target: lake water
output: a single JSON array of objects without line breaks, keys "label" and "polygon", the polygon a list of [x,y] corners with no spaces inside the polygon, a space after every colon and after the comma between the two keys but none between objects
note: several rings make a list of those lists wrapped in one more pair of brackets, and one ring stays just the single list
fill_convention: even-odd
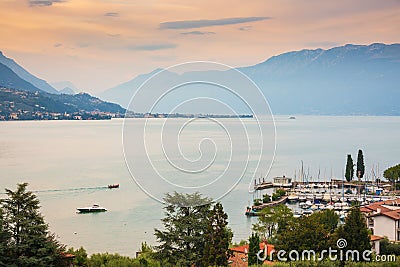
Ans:
[{"label": "lake water", "polygon": [[[159,143],[159,130],[166,120],[156,118],[146,130],[148,155],[143,155],[141,149],[133,149],[123,145],[122,130],[123,120],[99,121],[58,121],[0,122],[0,188],[15,189],[17,183],[28,181],[30,190],[35,191],[41,202],[41,210],[52,231],[56,233],[63,244],[75,247],[84,246],[89,253],[108,251],[133,256],[143,240],[155,245],[154,228],[161,227],[160,220],[163,216],[162,204],[145,194],[134,181],[125,163],[123,148],[128,157],[127,162],[131,164],[131,172],[136,180],[151,194],[157,198],[163,193],[163,182],[152,173],[156,170],[171,183],[182,185],[183,190],[192,184],[199,186],[210,183],[226,169],[225,163],[233,162],[226,176],[205,191],[215,197],[227,194],[220,199],[229,216],[229,223],[234,232],[234,241],[248,238],[254,217],[249,219],[244,216],[245,208],[254,196],[247,191],[253,176],[265,176],[272,160],[273,132],[266,133],[264,137],[271,142],[264,143],[264,153],[257,169],[258,158],[261,148],[258,129],[251,119],[242,121],[247,127],[247,137],[231,136],[233,141],[242,141],[241,145],[236,145],[233,156],[232,149],[223,129],[211,121],[203,120],[193,124],[182,136],[179,149],[186,157],[179,157],[175,147],[164,147],[175,151],[169,157],[174,163],[183,167],[186,173],[180,169],[172,169],[165,159]],[[294,176],[299,170],[303,159],[305,171],[316,180],[320,171],[320,180],[341,176],[346,162],[346,155],[351,153],[355,161],[358,149],[363,149],[366,167],[366,174],[370,175],[372,167],[379,165],[381,172],[386,168],[399,163],[400,147],[400,117],[349,117],[299,116],[294,121],[284,117],[276,117],[276,148],[274,162],[267,180],[279,175]],[[213,165],[194,179],[190,178],[191,163],[208,152],[215,156],[198,161],[198,169],[208,162]],[[132,139],[141,141],[143,119],[130,119],[127,123]],[[76,214],[76,208],[93,204],[98,203],[108,209],[104,214]],[[218,120],[228,129],[233,131],[240,126],[236,120]],[[185,123],[185,119],[168,119],[172,130]],[[118,189],[108,190],[106,185],[118,182],[122,186]],[[214,139],[219,149],[213,154],[214,144],[208,140],[199,146],[206,138]],[[147,157],[153,164],[151,169],[146,165],[140,165]],[[243,173],[242,158],[249,163]],[[269,125],[271,131],[271,122],[267,120],[261,122]],[[167,144],[174,144],[174,140],[169,140]],[[228,189],[237,182],[233,190]],[[253,140],[249,146],[247,140]]]}]

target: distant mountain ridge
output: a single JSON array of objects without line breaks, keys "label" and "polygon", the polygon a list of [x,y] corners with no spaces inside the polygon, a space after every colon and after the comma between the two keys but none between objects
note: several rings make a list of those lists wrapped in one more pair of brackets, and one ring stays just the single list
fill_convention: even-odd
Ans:
[{"label": "distant mountain ridge", "polygon": [[21,78],[5,65],[0,63],[0,86],[6,87],[9,88],[23,88],[28,91],[34,92],[37,91],[41,91],[40,89],[34,86],[28,82]]},{"label": "distant mountain ridge", "polygon": [[74,94],[81,91],[77,89],[77,88],[72,82],[66,81],[62,81],[60,82],[51,82],[50,85],[52,86],[60,92],[60,93],[65,94]]},{"label": "distant mountain ridge", "polygon": [[[350,44],[329,49],[307,49],[285,53],[272,57],[261,63],[252,66],[237,68],[255,82],[268,100],[274,114],[303,114],[326,115],[400,115],[400,107],[397,102],[400,97],[399,85],[400,81],[400,44],[386,44],[376,43],[369,45],[354,45]],[[156,70],[148,74],[140,75],[130,81],[106,90],[100,96],[106,100],[118,103],[126,107],[133,94],[144,81],[160,70]],[[170,79],[179,79],[191,73],[185,73],[180,75],[170,72]],[[208,71],[209,75],[216,75],[216,72]]]},{"label": "distant mountain ridge", "polygon": [[304,50],[286,53],[269,59],[257,65],[239,69],[258,84],[270,102],[273,110],[278,113],[284,113],[286,109],[290,113],[336,115],[400,115],[400,108],[396,100],[400,98],[400,91],[397,87],[400,83],[400,44],[387,45],[377,43],[369,45],[347,45],[326,50],[321,49],[311,50]]},{"label": "distant mountain ridge", "polygon": [[[117,104],[109,103],[85,93],[74,94],[73,90],[67,87],[60,93],[43,80],[37,78],[25,70],[11,59],[5,58],[0,51],[0,61],[9,64],[0,63],[0,117],[4,119],[9,119],[13,116],[29,119],[41,119],[35,115],[39,113],[75,113],[82,114],[91,113],[98,114],[93,116],[97,117],[112,116],[107,114],[111,113],[116,114],[124,114],[126,110]],[[28,80],[23,79],[18,73],[23,74]]]},{"label": "distant mountain ridge", "polygon": [[[52,94],[41,91],[33,92],[21,90],[5,88],[0,86],[0,113],[6,114],[12,112],[17,112],[24,113],[23,111],[33,112],[39,110],[45,112],[72,113],[75,112],[106,112],[124,114],[126,110],[121,107],[120,105],[103,101],[86,93],[81,93],[74,95],[57,94]],[[9,104],[12,103],[12,109],[7,109],[6,107],[11,105]]]},{"label": "distant mountain ridge", "polygon": [[[3,64],[9,68],[17,75],[22,79],[28,82],[37,88],[49,93],[57,94],[59,93],[56,89],[51,86],[44,80],[37,78],[15,62],[15,61],[3,55],[3,54],[0,50],[0,63]],[[23,89],[21,88],[16,88],[19,89]]]}]

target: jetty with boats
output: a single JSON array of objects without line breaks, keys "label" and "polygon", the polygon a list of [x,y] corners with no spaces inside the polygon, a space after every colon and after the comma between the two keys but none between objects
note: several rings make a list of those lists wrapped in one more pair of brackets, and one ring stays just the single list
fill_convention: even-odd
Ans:
[{"label": "jetty with boats", "polygon": [[[317,181],[311,179],[303,172],[303,162],[300,173],[301,180],[296,182],[296,173],[294,179],[284,176],[273,177],[272,182],[260,178],[254,181],[254,193],[260,197],[255,199],[253,194],[254,205],[246,208],[245,216],[259,216],[262,209],[281,204],[287,204],[293,211],[295,217],[312,214],[316,211],[328,209],[334,210],[344,221],[348,211],[352,205],[358,205],[363,206],[376,202],[387,201],[391,201],[397,198],[396,193],[398,192],[392,190],[392,184],[388,182],[383,182],[375,177],[369,181],[345,181],[344,178],[340,179],[331,178],[329,181],[319,181],[320,172],[319,171]],[[273,201],[267,201],[264,203],[259,203],[261,200],[260,194],[263,190],[272,188],[275,191],[284,189],[285,193],[280,199]],[[376,172],[372,170],[374,176]]]}]

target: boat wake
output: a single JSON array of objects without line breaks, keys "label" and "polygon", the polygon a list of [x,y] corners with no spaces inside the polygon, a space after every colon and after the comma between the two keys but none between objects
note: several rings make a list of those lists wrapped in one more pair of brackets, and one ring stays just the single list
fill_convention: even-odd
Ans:
[{"label": "boat wake", "polygon": [[98,187],[82,187],[76,188],[58,189],[54,189],[38,190],[34,190],[31,192],[36,193],[59,193],[72,192],[76,192],[93,191],[109,189],[109,187],[107,186],[100,186]]}]

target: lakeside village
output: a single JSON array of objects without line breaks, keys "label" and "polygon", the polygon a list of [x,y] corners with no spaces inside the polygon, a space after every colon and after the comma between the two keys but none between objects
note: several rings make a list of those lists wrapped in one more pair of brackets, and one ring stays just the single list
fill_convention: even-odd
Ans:
[{"label": "lakeside village", "polygon": [[[314,181],[301,171],[300,181],[283,176],[274,178],[273,182],[259,181],[254,184],[256,195],[260,195],[264,189],[274,189],[272,196],[265,194],[261,198],[255,198],[253,207],[247,207],[246,216],[257,216],[252,225],[252,233],[248,240],[243,240],[238,243],[232,243],[233,231],[229,228],[228,217],[221,203],[215,202],[199,193],[187,194],[174,192],[166,194],[164,198],[164,216],[161,220],[163,227],[154,230],[156,246],[148,246],[145,239],[135,258],[105,252],[88,255],[83,247],[76,249],[67,247],[56,240],[56,235],[49,232],[48,227],[39,211],[39,201],[33,193],[27,190],[28,183],[18,184],[15,191],[6,189],[6,194],[0,201],[0,266],[43,267],[53,266],[94,267],[207,267],[211,266],[242,267],[248,266],[307,267],[319,266],[324,267],[400,267],[400,201],[397,182],[400,178],[400,163],[383,171],[383,176],[388,182],[376,176],[379,172],[372,169],[370,178],[365,172],[362,150],[358,151],[357,165],[353,164],[352,157],[348,155],[345,178],[326,181]],[[77,216],[87,216],[84,214],[108,212],[104,207],[101,211],[97,208],[92,211],[84,210]],[[357,179],[353,178],[356,165]],[[119,189],[119,184],[109,187]]]},{"label": "lakeside village", "polygon": [[73,95],[54,95],[36,91],[32,92],[7,88],[0,86],[0,121],[31,120],[109,120],[113,118],[253,118],[253,115],[243,115],[239,114],[235,115],[223,114],[192,114],[170,113],[139,113],[127,110],[116,104],[105,102],[100,99],[91,96],[85,93],[80,93]]},{"label": "lakeside village", "polygon": [[34,120],[109,120],[115,118],[253,118],[253,115],[232,115],[218,114],[220,115],[212,114],[187,114],[175,113],[171,114],[163,113],[137,113],[129,111],[125,113],[113,112],[107,112],[98,110],[90,111],[81,110],[76,112],[54,112],[46,111],[45,107],[36,104],[33,111],[18,109],[15,110],[15,103],[12,101],[4,101],[0,103],[0,121]]}]

